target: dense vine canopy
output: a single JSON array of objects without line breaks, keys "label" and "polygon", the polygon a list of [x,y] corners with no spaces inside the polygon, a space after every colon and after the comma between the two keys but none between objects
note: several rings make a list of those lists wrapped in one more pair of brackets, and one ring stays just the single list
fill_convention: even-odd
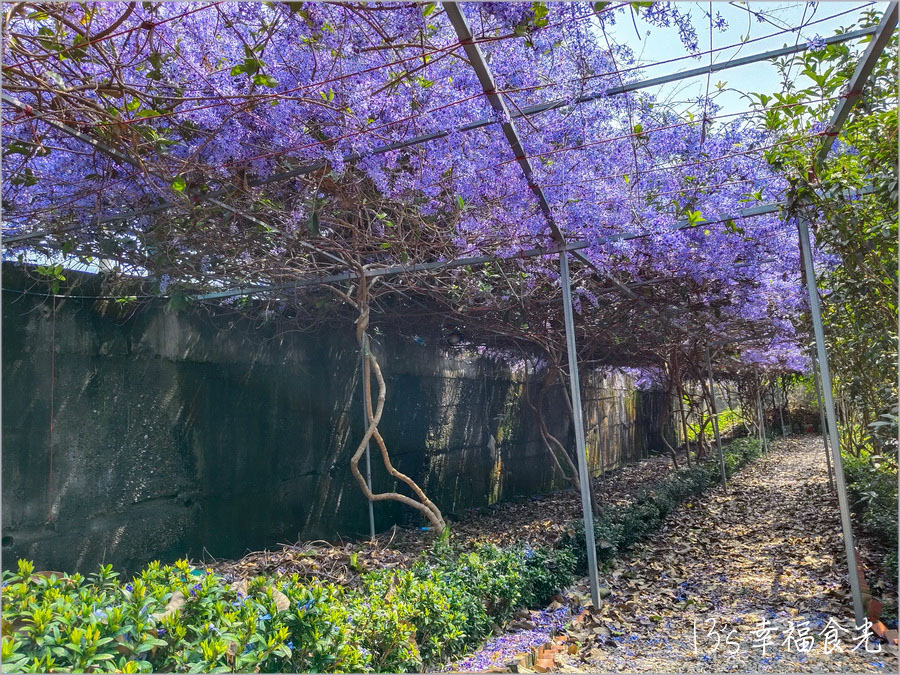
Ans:
[{"label": "dense vine canopy", "polygon": [[[8,4],[4,17],[3,173],[5,254],[86,260],[125,275],[141,276],[152,293],[177,297],[233,287],[291,284],[318,276],[486,254],[513,256],[523,249],[554,246],[548,223],[500,128],[503,120],[492,108],[443,9],[433,3],[114,3]],[[789,184],[767,161],[763,151],[783,147],[808,156],[819,143],[821,130],[770,131],[745,114],[723,114],[708,94],[687,113],[640,90],[616,94],[616,89],[647,76],[628,49],[611,42],[604,28],[636,10],[661,30],[679,31],[687,59],[700,50],[697,29],[673,3],[522,3],[470,3],[461,6],[496,79],[555,219],[567,240],[586,243],[574,277],[581,353],[608,363],[646,365],[667,349],[755,333],[767,339],[740,349],[744,363],[799,370],[805,362],[795,326],[804,306],[796,232],[776,214],[746,219],[719,218],[756,203],[782,201]],[[425,325],[418,311],[466,326],[469,337],[504,347],[532,340],[552,352],[561,318],[557,259],[549,256],[405,275],[374,285],[372,301],[387,315]],[[301,323],[346,306],[346,283],[330,295],[312,285],[253,295],[272,311],[290,311]],[[723,25],[721,16],[708,16],[710,32]],[[435,138],[412,145],[407,140],[430,135]],[[671,229],[684,220],[696,227]]]}]

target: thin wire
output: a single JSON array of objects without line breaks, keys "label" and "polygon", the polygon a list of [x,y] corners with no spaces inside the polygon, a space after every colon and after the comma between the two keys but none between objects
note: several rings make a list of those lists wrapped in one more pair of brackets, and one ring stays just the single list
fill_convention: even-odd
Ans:
[{"label": "thin wire", "polygon": [[132,300],[171,299],[170,295],[76,295],[47,293],[18,289],[0,288],[0,291],[5,292],[33,296],[49,298],[53,298],[55,303],[55,298],[68,299],[95,300],[104,299],[134,301]]},{"label": "thin wire", "polygon": [[[807,27],[834,19],[849,13],[856,12],[876,4],[875,2],[868,2],[862,5],[810,22],[804,26],[784,28],[769,34],[716,48],[709,51],[703,51],[645,64],[640,64],[619,70],[618,73],[626,73],[636,70],[643,70],[661,65],[665,65],[689,59],[695,59],[708,54],[715,53],[730,49],[741,48],[750,44],[775,37]],[[508,90],[510,94],[521,91],[533,91],[563,84],[582,83],[595,79],[615,75],[617,71],[608,71],[581,78],[568,80],[561,83],[548,83]]]},{"label": "thin wire", "polygon": [[[635,137],[647,135],[676,128],[697,124],[699,120],[685,121],[621,135],[588,142],[573,146],[558,148],[546,152],[530,154],[524,157],[529,158],[547,157],[555,154],[583,149],[618,140],[623,140]],[[848,93],[814,100],[766,107],[766,110],[774,110],[831,101],[846,98]],[[742,116],[753,114],[760,111],[754,110],[741,111],[713,116],[706,118],[710,121]],[[513,158],[490,166],[478,169],[478,171],[484,171],[494,169],[516,161],[519,158]]]},{"label": "thin wire", "polygon": [[78,50],[117,37],[131,33],[138,30],[144,29],[151,30],[157,26],[162,25],[198,12],[221,4],[219,1],[187,11],[181,14],[158,21],[149,22],[149,27],[147,20],[136,26],[104,36],[98,39],[87,41],[77,45],[73,45],[57,52],[50,54],[44,54],[36,56],[29,60],[7,66],[5,67],[11,69],[16,68],[33,63],[37,61],[52,58],[66,53],[73,50]]}]

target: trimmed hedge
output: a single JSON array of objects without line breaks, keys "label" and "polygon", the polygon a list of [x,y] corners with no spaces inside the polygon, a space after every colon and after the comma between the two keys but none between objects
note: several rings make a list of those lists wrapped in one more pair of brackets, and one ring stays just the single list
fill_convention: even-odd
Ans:
[{"label": "trimmed hedge", "polygon": [[[360,591],[301,580],[298,576],[256,577],[241,587],[208,570],[193,568],[186,560],[163,566],[155,562],[125,584],[108,565],[86,578],[78,574],[55,577],[34,574],[31,562],[19,561],[18,573],[3,572],[3,671],[9,672],[87,671],[112,672],[408,672],[439,664],[476,646],[512,617],[517,608],[541,605],[586,569],[583,552],[583,523],[577,521],[556,549],[483,545],[462,553],[441,542],[406,571],[380,570],[364,574]],[[595,521],[598,555],[603,562],[655,531],[672,508],[720,480],[717,459],[669,476],[628,505],[611,508]],[[731,442],[726,457],[730,473],[758,454],[758,443],[748,438]]]},{"label": "trimmed hedge", "polygon": [[17,574],[4,572],[2,661],[4,672],[94,671],[101,672],[408,672],[465,652],[511,618],[517,607],[540,604],[574,579],[574,559],[568,551],[506,549],[485,545],[467,553],[444,552],[421,558],[409,571],[381,570],[365,574],[361,591],[301,580],[297,575],[276,578],[254,577],[243,590],[208,570],[194,568],[184,559],[163,567],[156,561],[128,583],[121,583],[109,565],[87,579],[78,574],[60,578],[33,574],[33,564],[20,560]]}]

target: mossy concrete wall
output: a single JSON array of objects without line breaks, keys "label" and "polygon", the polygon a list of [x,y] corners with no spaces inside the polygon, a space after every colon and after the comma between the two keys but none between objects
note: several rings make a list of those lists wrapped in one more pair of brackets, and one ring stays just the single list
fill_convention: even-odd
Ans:
[{"label": "mossy concrete wall", "polygon": [[[16,557],[34,558],[39,569],[90,571],[102,560],[131,571],[151,560],[190,556],[237,557],[250,550],[302,539],[351,537],[367,533],[367,505],[351,475],[347,464],[362,432],[358,353],[350,325],[346,330],[283,333],[274,323],[253,326],[228,316],[211,316],[194,311],[170,313],[153,301],[134,312],[112,302],[73,299],[59,300],[7,291],[3,293],[2,485],[3,565],[14,565]],[[373,341],[387,380],[387,398],[382,430],[397,468],[415,478],[446,513],[565,487],[552,467],[529,408],[522,402],[522,378],[494,361],[407,340],[380,337]],[[591,463],[596,473],[657,450],[659,396],[634,391],[627,377],[587,375],[585,387]],[[376,527],[418,523],[418,514],[400,504],[376,503]],[[549,425],[556,435],[571,444],[570,420],[558,391],[550,399]],[[378,491],[394,488],[374,452],[374,487]],[[26,288],[25,279],[11,266],[4,266],[4,288]]]}]

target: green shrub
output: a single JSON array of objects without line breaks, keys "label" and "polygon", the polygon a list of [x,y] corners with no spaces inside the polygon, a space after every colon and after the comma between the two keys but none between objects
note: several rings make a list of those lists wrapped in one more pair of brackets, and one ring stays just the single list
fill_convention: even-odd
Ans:
[{"label": "green shrub", "polygon": [[524,580],[521,602],[524,606],[533,607],[546,604],[552,596],[571,584],[575,580],[576,562],[576,554],[572,550],[564,548],[553,550],[543,547],[533,549],[526,547],[522,552],[525,561]]},{"label": "green shrub", "polygon": [[[194,568],[183,560],[164,567],[155,562],[127,584],[118,583],[109,565],[86,580],[79,575],[52,577],[34,575],[31,564],[20,560],[18,574],[4,573],[3,621],[12,635],[3,634],[3,662],[5,671],[90,670],[136,672],[231,671],[292,672],[341,672],[363,670],[369,666],[364,653],[355,647],[346,626],[349,618],[341,600],[342,590],[330,585],[302,585],[296,576],[276,584],[263,576],[250,581],[245,595],[230,587],[220,576]],[[276,592],[290,605],[279,611]]]}]

